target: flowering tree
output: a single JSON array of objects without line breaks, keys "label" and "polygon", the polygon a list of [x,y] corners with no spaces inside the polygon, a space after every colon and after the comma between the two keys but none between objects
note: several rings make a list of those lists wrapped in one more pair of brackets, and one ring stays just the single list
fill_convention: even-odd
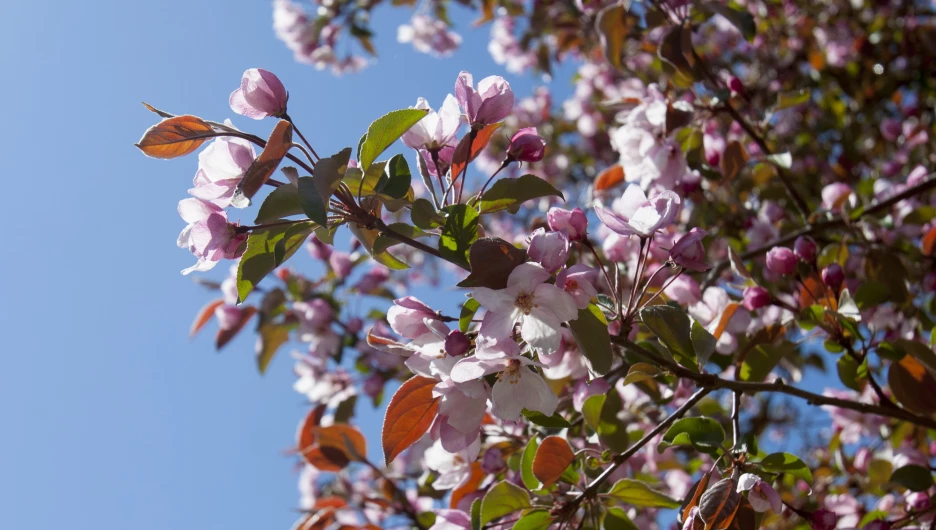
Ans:
[{"label": "flowering tree", "polygon": [[[218,349],[251,325],[261,373],[284,343],[298,342],[295,388],[311,402],[297,433],[302,515],[295,528],[570,528],[723,530],[931,527],[936,513],[933,458],[936,454],[936,296],[936,177],[931,172],[936,159],[936,4],[927,1],[641,0],[516,3],[509,0],[461,1],[491,27],[490,53],[510,72],[549,72],[556,62],[578,63],[574,94],[558,106],[544,87],[522,100],[496,75],[477,80],[463,71],[454,82],[454,95],[428,94],[411,108],[388,112],[340,152],[321,157],[288,113],[287,90],[272,72],[249,69],[229,98],[234,113],[275,123],[266,139],[224,123],[147,108],[163,118],[136,144],[149,157],[173,158],[201,150],[193,188],[177,208],[187,224],[177,242],[197,259],[183,274],[230,264],[219,295],[196,315],[192,333],[216,319]],[[315,7],[275,0],[274,29],[300,60],[341,73],[367,66],[366,57],[334,53],[339,39],[352,39],[372,55],[370,14],[380,2],[329,1]],[[398,41],[442,57],[460,45],[443,0],[429,0],[398,33]],[[384,462],[371,462],[353,414],[359,395],[386,407],[381,439]],[[453,298],[449,314],[406,293],[420,284],[445,287]],[[304,274],[294,254],[305,249],[326,267],[321,275]],[[229,209],[254,207],[254,225],[229,222]],[[792,430],[812,417],[832,428],[797,434]]]}]

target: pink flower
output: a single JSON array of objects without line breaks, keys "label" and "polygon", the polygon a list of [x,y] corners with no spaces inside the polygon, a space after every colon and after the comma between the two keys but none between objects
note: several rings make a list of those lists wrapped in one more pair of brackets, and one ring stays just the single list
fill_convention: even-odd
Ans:
[{"label": "pink flower", "polygon": [[565,233],[570,241],[583,240],[587,234],[587,218],[584,212],[580,208],[576,208],[570,211],[556,207],[552,207],[547,214],[547,219],[550,229],[554,231],[561,231]]},{"label": "pink flower", "polygon": [[569,242],[567,236],[561,232],[548,232],[543,228],[538,228],[533,233],[529,241],[528,255],[534,261],[540,263],[548,272],[554,272],[564,265],[568,257],[569,247]]},{"label": "pink flower", "polygon": [[455,96],[459,104],[464,111],[473,127],[478,128],[501,121],[511,113],[514,102],[514,95],[507,81],[499,76],[489,76],[479,82],[477,90],[473,87],[473,78],[470,73],[462,71],[457,79],[455,89]]},{"label": "pink flower", "polygon": [[437,472],[437,477],[432,486],[437,490],[447,490],[457,487],[471,476],[471,465],[478,457],[480,450],[480,437],[474,443],[462,450],[454,452],[446,451],[438,441],[424,452],[425,466]]},{"label": "pink flower", "polygon": [[462,40],[460,35],[448,29],[447,25],[441,20],[422,14],[413,15],[410,24],[405,24],[398,27],[397,38],[398,43],[407,43],[411,42],[416,50],[422,53],[427,53],[439,57],[447,56],[457,49]]},{"label": "pink flower", "polygon": [[841,207],[849,198],[852,194],[851,187],[843,183],[833,183],[824,187],[821,192],[822,202],[823,209],[831,210],[835,210]]},{"label": "pink flower", "polygon": [[539,135],[534,127],[529,127],[521,129],[511,137],[506,156],[507,160],[525,162],[537,162],[543,159],[545,153],[546,141]]},{"label": "pink flower", "polygon": [[189,194],[198,199],[212,203],[221,208],[230,206],[234,191],[248,168],[254,162],[255,152],[252,145],[246,140],[228,137],[216,139],[198,154],[199,166],[193,182],[195,187],[188,190]]},{"label": "pink flower", "polygon": [[[418,98],[416,106],[411,108],[428,110],[427,114],[415,125],[402,135],[402,142],[413,149],[440,150],[446,147],[454,148],[457,144],[456,135],[462,119],[458,107],[458,103],[452,95],[448,95],[438,112],[430,108],[425,98]],[[431,157],[427,160],[431,162]]]},{"label": "pink flower", "polygon": [[246,71],[243,75],[240,87],[231,93],[229,100],[230,106],[234,112],[255,119],[261,119],[269,116],[282,117],[286,115],[286,111],[288,96],[286,89],[278,78],[271,72],[261,69],[254,68]]},{"label": "pink flower", "polygon": [[188,248],[198,259],[195,265],[182,271],[183,275],[195,271],[211,270],[221,259],[237,259],[243,254],[247,233],[237,233],[237,225],[228,222],[226,212],[214,204],[197,199],[193,198],[180,201],[178,207],[179,214],[188,224],[180,234],[177,243],[180,248]]},{"label": "pink flower", "polygon": [[375,265],[356,283],[353,289],[358,292],[365,294],[371,294],[378,290],[389,278],[389,270],[385,267],[381,265]]},{"label": "pink flower", "polygon": [[686,269],[697,271],[702,271],[709,270],[710,266],[706,261],[706,253],[702,240],[708,234],[705,230],[695,227],[690,232],[679,239],[674,245],[670,252],[669,258],[677,265]]},{"label": "pink flower", "polygon": [[810,236],[800,236],[795,240],[794,247],[794,254],[800,259],[808,263],[814,263],[818,252],[816,243]]},{"label": "pink flower", "polygon": [[838,516],[832,511],[824,509],[819,509],[811,513],[809,521],[812,530],[834,530],[838,522]]},{"label": "pink flower", "polygon": [[928,509],[931,505],[931,501],[929,496],[926,492],[920,491],[922,492],[913,492],[906,496],[906,502],[908,511],[914,512],[918,513]]},{"label": "pink flower", "polygon": [[640,187],[632,183],[625,191],[622,197],[614,202],[611,210],[595,205],[595,211],[601,221],[611,230],[622,235],[636,235],[641,238],[648,238],[657,231],[672,224],[678,213],[680,205],[680,198],[672,191],[664,191],[648,199]]},{"label": "pink flower", "polygon": [[764,481],[757,475],[746,473],[739,478],[737,491],[741,492],[750,490],[748,499],[753,509],[757,512],[764,512],[771,509],[774,513],[779,514],[783,508],[781,499],[778,493],[771,485]]},{"label": "pink flower", "polygon": [[793,251],[785,247],[774,247],[767,253],[766,260],[766,265],[768,270],[776,274],[785,275],[793,274],[796,270],[798,260]]},{"label": "pink flower", "polygon": [[821,276],[824,283],[837,293],[845,279],[843,270],[838,263],[832,263],[822,271]]},{"label": "pink flower", "polygon": [[471,517],[466,513],[460,510],[448,509],[437,510],[435,522],[428,530],[468,530],[472,528],[471,523]]},{"label": "pink flower", "polygon": [[394,305],[388,310],[387,319],[394,332],[406,338],[414,339],[431,331],[425,323],[424,319],[437,320],[439,315],[416,297],[409,296],[394,300]]},{"label": "pink flower", "polygon": [[561,323],[576,319],[578,311],[573,297],[555,285],[544,283],[552,275],[538,264],[524,263],[515,268],[509,276],[506,288],[498,290],[482,287],[476,288],[473,293],[474,297],[488,312],[481,325],[479,334],[494,338],[499,341],[508,337],[515,324],[521,324],[521,336],[530,346],[548,354],[557,351],[561,340],[560,329]]},{"label": "pink flower", "polygon": [[598,278],[598,270],[580,263],[567,268],[562,269],[557,276],[556,281],[556,285],[572,296],[577,308],[582,309],[587,308],[591,300],[597,296],[597,290],[594,285]]},{"label": "pink flower", "polygon": [[351,257],[347,252],[335,251],[330,254],[328,259],[329,265],[337,278],[340,279],[345,279],[350,275],[353,265]]},{"label": "pink flower", "polygon": [[747,310],[752,311],[768,305],[771,303],[772,297],[766,289],[760,286],[752,286],[744,289],[743,294],[743,305]]}]

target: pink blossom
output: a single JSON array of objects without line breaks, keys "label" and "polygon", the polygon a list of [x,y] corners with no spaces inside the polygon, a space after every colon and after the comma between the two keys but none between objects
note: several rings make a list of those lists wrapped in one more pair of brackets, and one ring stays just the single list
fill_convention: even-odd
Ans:
[{"label": "pink blossom", "polygon": [[528,254],[531,260],[541,264],[543,268],[550,272],[554,272],[564,265],[568,257],[569,249],[569,242],[567,236],[561,232],[548,232],[543,228],[538,228],[532,234],[529,241]]},{"label": "pink blossom", "polygon": [[587,218],[584,212],[580,208],[576,208],[570,211],[556,207],[552,207],[547,213],[547,220],[551,231],[561,231],[565,233],[570,241],[574,241],[583,240],[587,234]]},{"label": "pink blossom", "polygon": [[907,510],[913,512],[921,512],[928,509],[931,505],[931,501],[930,496],[925,492],[922,491],[918,492],[913,492],[907,495],[906,499]]},{"label": "pink blossom", "polygon": [[828,185],[823,188],[821,192],[822,202],[822,207],[828,210],[835,210],[841,207],[849,198],[853,193],[851,187],[844,183],[837,182]]},{"label": "pink blossom", "polygon": [[747,310],[752,311],[768,305],[771,303],[772,297],[766,289],[760,286],[752,286],[744,289],[743,294],[743,305]]},{"label": "pink blossom", "polygon": [[222,209],[230,206],[234,191],[248,168],[254,162],[255,152],[249,141],[238,138],[225,137],[216,139],[198,154],[199,166],[194,179],[194,188],[188,190],[189,194],[196,198],[216,205]]},{"label": "pink blossom", "polygon": [[520,130],[511,137],[506,156],[508,160],[513,160],[521,162],[537,162],[543,159],[545,152],[546,142],[537,132],[535,127],[527,127]]},{"label": "pink blossom", "polygon": [[680,275],[670,282],[665,293],[669,298],[683,305],[691,305],[699,302],[702,297],[702,293],[697,281],[690,276],[686,275]]},{"label": "pink blossom", "polygon": [[[833,425],[838,432],[840,440],[845,444],[851,444],[858,443],[862,437],[871,435],[877,432],[880,426],[886,422],[879,417],[829,405],[825,405],[821,407],[828,411],[831,417]],[[875,398],[869,385],[866,390],[860,394],[850,390],[843,390],[827,389],[822,393],[827,396],[864,403],[874,403]]]},{"label": "pink blossom", "polygon": [[824,283],[837,293],[839,289],[844,281],[844,271],[838,263],[833,263],[822,270],[821,277]]},{"label": "pink blossom", "polygon": [[664,191],[648,199],[640,187],[632,184],[625,191],[622,197],[614,202],[611,209],[595,206],[595,211],[601,221],[611,230],[622,235],[636,235],[642,238],[648,238],[659,230],[665,228],[674,222],[678,213],[681,201],[677,194],[671,191]]},{"label": "pink blossom", "polygon": [[438,441],[423,453],[426,467],[437,472],[438,476],[432,485],[435,490],[446,490],[456,488],[468,479],[471,473],[471,465],[477,458],[480,451],[480,438],[466,448],[454,453],[445,450]]},{"label": "pink blossom", "polygon": [[244,251],[247,233],[238,233],[236,225],[228,222],[226,212],[214,204],[197,199],[192,198],[180,201],[178,207],[179,214],[188,224],[179,235],[177,245],[181,248],[186,248],[198,258],[196,264],[182,271],[183,275],[195,271],[206,271],[212,269],[221,259],[238,259]]},{"label": "pink blossom", "polygon": [[394,300],[394,305],[387,311],[387,319],[394,332],[406,338],[413,339],[430,332],[424,319],[438,319],[438,314],[418,299],[412,296],[408,296]]},{"label": "pink blossom", "polygon": [[353,262],[350,255],[348,253],[340,251],[333,251],[328,259],[329,266],[339,280],[347,278],[350,274],[353,266]]},{"label": "pink blossom", "polygon": [[796,270],[798,260],[793,251],[785,247],[774,247],[767,253],[766,260],[766,265],[768,270],[776,274],[783,275],[788,275],[793,274]]},{"label": "pink blossom", "polygon": [[377,291],[389,278],[389,271],[386,267],[379,265],[375,265],[366,274],[365,273],[353,287],[355,291],[365,294],[371,294]]},{"label": "pink blossom", "polygon": [[551,354],[540,353],[538,357],[543,366],[543,373],[546,378],[552,380],[561,380],[566,378],[579,379],[588,375],[588,368],[575,340],[568,328],[562,328],[562,339],[559,350]]},{"label": "pink blossom", "polygon": [[231,93],[229,101],[231,107],[234,112],[255,119],[261,119],[269,116],[282,117],[286,115],[286,111],[288,96],[286,89],[278,78],[272,73],[263,69],[254,68],[246,71],[243,75],[240,87]]},{"label": "pink blossom", "polygon": [[293,304],[293,313],[298,317],[300,324],[298,332],[299,340],[306,342],[313,340],[313,336],[321,334],[324,329],[328,328],[335,318],[335,313],[333,308],[328,302],[321,298],[317,298],[310,301],[298,301]]},{"label": "pink blossom", "polygon": [[816,259],[818,250],[816,242],[810,236],[799,236],[794,243],[794,254],[800,259],[808,263],[814,263]]},{"label": "pink blossom", "polygon": [[457,144],[456,135],[462,119],[459,112],[458,103],[454,97],[449,93],[438,112],[432,109],[424,98],[419,98],[416,105],[410,108],[428,110],[427,114],[415,125],[402,135],[402,142],[410,148],[439,151],[446,147],[453,149]]},{"label": "pink blossom", "polygon": [[679,239],[670,251],[669,258],[677,265],[686,269],[697,271],[704,271],[712,268],[706,261],[706,253],[702,241],[708,232],[697,227],[693,227],[690,232]]},{"label": "pink blossom", "polygon": [[764,512],[771,509],[774,513],[779,514],[783,508],[781,499],[778,493],[771,485],[764,481],[757,475],[746,473],[739,478],[738,485],[738,492],[749,491],[748,499],[753,509],[757,512]]},{"label": "pink blossom", "polygon": [[578,312],[573,297],[555,285],[544,283],[552,275],[538,264],[524,263],[515,268],[509,276],[506,288],[498,290],[482,287],[476,288],[473,293],[474,298],[490,313],[481,324],[480,334],[499,339],[508,337],[514,325],[520,323],[522,338],[534,348],[549,353],[557,351],[560,341],[560,323],[576,319]]},{"label": "pink blossom", "polygon": [[466,513],[460,510],[448,509],[436,510],[436,516],[435,523],[428,530],[468,530],[472,528],[471,521],[471,517]]},{"label": "pink blossom", "polygon": [[819,509],[811,513],[809,521],[812,530],[834,530],[838,523],[838,516],[832,511],[824,509]]},{"label": "pink blossom", "polygon": [[449,30],[444,21],[422,14],[415,14],[408,24],[399,25],[397,33],[397,42],[402,43],[412,43],[414,48],[421,53],[431,54],[438,57],[443,57],[451,55],[461,43],[462,39],[459,34]]},{"label": "pink blossom", "polygon": [[828,510],[832,511],[838,518],[838,522],[837,526],[844,528],[855,528],[860,521],[862,509],[861,503],[853,496],[847,493],[827,495],[824,500],[824,507]]},{"label": "pink blossom", "polygon": [[583,309],[587,308],[592,299],[596,297],[598,293],[594,285],[598,279],[598,271],[590,266],[579,263],[563,269],[557,274],[556,285],[571,295],[578,309]]},{"label": "pink blossom", "polygon": [[507,81],[499,76],[489,76],[480,81],[476,91],[473,85],[473,79],[470,73],[462,71],[459,75],[455,88],[455,96],[459,104],[464,111],[473,127],[478,128],[501,121],[511,113],[514,102],[514,95]]}]

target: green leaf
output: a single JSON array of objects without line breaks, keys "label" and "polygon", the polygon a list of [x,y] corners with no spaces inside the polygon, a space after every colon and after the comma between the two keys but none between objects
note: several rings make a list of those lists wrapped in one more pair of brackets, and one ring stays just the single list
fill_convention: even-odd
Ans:
[{"label": "green leaf", "polygon": [[699,371],[691,335],[691,326],[689,318],[681,309],[666,305],[645,307],[640,313],[641,320],[671,352],[675,360],[680,364],[695,371]]},{"label": "green leaf", "polygon": [[524,408],[521,412],[523,416],[533,423],[540,426],[553,429],[560,429],[572,427],[571,425],[567,420],[557,413],[549,416],[537,411],[532,411]]},{"label": "green leaf", "polygon": [[414,201],[411,208],[411,219],[414,225],[424,230],[428,230],[442,226],[444,223],[444,219],[435,209],[431,202],[426,199],[421,198]]},{"label": "green leaf", "polygon": [[625,510],[619,507],[610,507],[605,514],[601,528],[605,530],[639,530],[635,523],[630,519]]},{"label": "green leaf", "polygon": [[898,484],[912,491],[916,492],[925,491],[934,485],[934,483],[931,471],[923,467],[910,464],[912,465],[906,465],[894,471],[889,481]]},{"label": "green leaf", "polygon": [[808,102],[810,100],[811,94],[810,89],[801,89],[801,90],[783,93],[779,94],[776,110],[782,110]]},{"label": "green leaf", "polygon": [[409,268],[407,264],[386,251],[378,252],[374,252],[374,246],[380,236],[379,230],[371,230],[355,223],[350,223],[348,226],[353,235],[360,241],[363,247],[374,260],[384,265],[393,270],[401,270]]},{"label": "green leaf", "polygon": [[582,412],[585,423],[591,428],[597,432],[598,427],[600,423],[600,416],[602,408],[606,398],[606,394],[596,394],[588,397],[583,405]]},{"label": "green leaf", "polygon": [[854,300],[859,309],[863,309],[882,304],[888,300],[890,294],[886,285],[880,282],[872,281],[864,281],[858,287],[855,294]]},{"label": "green leaf", "polygon": [[474,298],[467,299],[462,307],[459,317],[459,328],[463,333],[467,332],[472,320],[480,305]]},{"label": "green leaf", "polygon": [[406,160],[403,155],[397,154],[391,158],[385,167],[386,179],[386,183],[379,192],[396,199],[402,199],[408,192],[410,188],[412,176]]},{"label": "green leaf", "polygon": [[698,322],[693,319],[690,332],[690,336],[694,351],[700,366],[705,366],[715,351],[717,339]]},{"label": "green leaf", "polygon": [[812,473],[803,461],[795,455],[783,452],[771,453],[760,462],[761,467],[766,471],[776,473],[785,473],[801,479],[810,485],[812,482]]},{"label": "green leaf", "polygon": [[418,522],[422,525],[423,528],[428,528],[432,527],[435,523],[437,516],[434,512],[426,512],[418,513],[417,518]]},{"label": "green leaf", "polygon": [[439,250],[443,258],[469,269],[468,253],[471,246],[477,238],[478,232],[478,214],[474,209],[464,204],[457,204],[444,208],[447,215],[446,221],[439,239]]},{"label": "green leaf", "polygon": [[481,530],[482,526],[481,517],[482,499],[478,498],[473,501],[471,507],[471,524],[472,530]]},{"label": "green leaf", "polygon": [[[249,235],[247,241],[247,247],[238,265],[237,278],[237,289],[240,302],[243,302],[253,289],[264,277],[292,255],[302,244],[314,228],[314,223],[306,222],[254,230]],[[283,245],[279,245],[279,254],[277,250],[278,244],[282,241]],[[289,238],[285,237],[290,232]]]},{"label": "green leaf", "polygon": [[624,385],[626,385],[650,379],[661,373],[660,369],[648,363],[639,362],[631,366],[622,383]]},{"label": "green leaf", "polygon": [[677,421],[668,429],[657,449],[661,453],[666,449],[672,446],[681,446],[690,445],[702,452],[711,453],[716,452],[725,439],[725,432],[720,423],[713,419],[705,417],[695,417],[691,418],[684,418]]},{"label": "green leaf", "polygon": [[513,530],[545,530],[549,528],[553,521],[553,520],[548,510],[533,510],[526,514],[513,525]]},{"label": "green leaf", "polygon": [[681,505],[681,501],[673,498],[660,491],[653,489],[643,481],[625,478],[617,481],[607,493],[606,495],[624,503],[639,507],[677,508]]},{"label": "green leaf", "polygon": [[569,326],[583,356],[584,356],[590,370],[599,376],[604,376],[610,371],[613,359],[607,322],[600,310],[595,304],[589,304],[588,308],[579,310],[577,319],[569,322]]},{"label": "green leaf", "polygon": [[427,114],[429,110],[419,109],[404,109],[390,112],[372,123],[368,128],[367,133],[360,146],[359,153],[359,165],[365,172],[381,153],[385,150]]},{"label": "green leaf", "polygon": [[527,174],[517,178],[505,178],[497,181],[485,192],[480,201],[480,213],[485,214],[507,209],[511,213],[516,213],[524,202],[533,199],[549,196],[557,196],[564,199],[563,194],[553,186],[544,180],[534,175]]},{"label": "green leaf", "polygon": [[532,436],[522,452],[520,463],[521,479],[525,487],[531,491],[537,490],[541,488],[541,484],[538,479],[534,476],[532,469],[533,463],[539,444],[536,436]]},{"label": "green leaf", "polygon": [[347,169],[351,153],[351,148],[346,148],[336,154],[319,160],[316,165],[313,177],[299,177],[299,201],[303,212],[313,221],[322,226],[327,225],[327,217],[326,206],[332,194],[338,187]]},{"label": "green leaf", "polygon": [[503,481],[494,485],[484,496],[482,500],[480,514],[480,520],[481,526],[500,518],[531,507],[531,505],[528,493],[521,488],[507,481]]},{"label": "green leaf", "polygon": [[[411,239],[417,239],[422,237],[426,237],[430,235],[415,227],[406,223],[394,223],[389,225],[390,229],[397,233],[405,236]],[[399,240],[395,239],[381,233],[374,242],[373,247],[373,253],[381,253],[394,246],[402,244]]]},{"label": "green leaf", "polygon": [[721,0],[718,0],[704,4],[705,9],[718,14],[725,18],[740,31],[743,36],[749,41],[753,40],[756,35],[756,24],[753,15],[746,10],[733,8],[721,2]]},{"label": "green leaf", "polygon": [[258,339],[256,345],[256,356],[259,373],[264,374],[269,364],[279,347],[289,340],[289,331],[287,327],[270,323],[262,325],[258,331]]},{"label": "green leaf", "polygon": [[846,387],[859,392],[863,390],[863,385],[859,383],[858,370],[859,372],[859,364],[854,358],[849,355],[844,355],[839,358],[836,364],[838,374],[841,381]]},{"label": "green leaf", "polygon": [[299,197],[299,192],[297,186],[292,184],[286,184],[276,188],[265,198],[260,207],[256,218],[253,224],[263,224],[273,222],[294,215],[302,214],[303,210],[300,204]]},{"label": "green leaf", "polygon": [[780,344],[763,344],[756,346],[753,350],[749,351],[743,363],[739,374],[742,381],[763,381],[784,356],[791,353],[795,348],[790,342],[785,342]]},{"label": "green leaf", "polygon": [[606,394],[601,409],[597,429],[599,440],[603,445],[612,451],[618,453],[622,452],[628,448],[630,444],[630,439],[624,422],[618,417],[618,413],[622,410],[623,404],[620,395],[617,391],[611,391]]}]

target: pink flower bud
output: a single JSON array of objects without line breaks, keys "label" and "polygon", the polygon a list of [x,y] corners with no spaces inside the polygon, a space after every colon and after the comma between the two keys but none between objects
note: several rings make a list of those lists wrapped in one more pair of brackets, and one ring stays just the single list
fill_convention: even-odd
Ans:
[{"label": "pink flower bud", "polygon": [[240,87],[231,93],[229,103],[234,112],[255,119],[261,119],[269,116],[282,117],[286,115],[286,111],[288,96],[286,89],[278,78],[271,72],[261,69],[249,69],[243,75]]},{"label": "pink flower bud", "polygon": [[823,509],[818,509],[810,514],[809,522],[812,530],[834,530],[836,526],[838,518],[834,512]]},{"label": "pink flower bud", "polygon": [[744,87],[742,81],[735,76],[731,76],[728,82],[728,86],[732,93],[740,95],[744,94]]},{"label": "pink flower bud", "polygon": [[530,127],[521,129],[511,137],[510,144],[506,153],[507,160],[514,160],[522,162],[536,162],[542,160],[544,156],[546,143],[544,139],[538,135],[535,127]]},{"label": "pink flower bud", "polygon": [[920,512],[929,508],[931,504],[930,497],[924,492],[914,492],[906,497],[907,509],[912,512]]},{"label": "pink flower bud", "polygon": [[313,258],[326,261],[330,258],[332,251],[332,247],[318,239],[316,235],[313,233],[309,240],[308,249]]},{"label": "pink flower bud", "polygon": [[795,272],[798,260],[793,251],[785,247],[774,247],[767,253],[766,260],[766,266],[772,273],[783,275],[789,275]]},{"label": "pink flower bud", "polygon": [[858,449],[856,453],[853,461],[853,465],[858,472],[863,473],[867,471],[872,455],[871,451],[867,447],[863,447]]},{"label": "pink flower bud", "polygon": [[529,242],[528,254],[531,259],[543,265],[543,268],[550,272],[554,272],[564,265],[568,257],[569,247],[569,241],[567,236],[562,232],[548,232],[543,228],[539,228],[533,232]]},{"label": "pink flower bud", "polygon": [[465,354],[470,348],[471,342],[467,335],[459,330],[452,330],[447,336],[444,343],[445,352],[450,356],[460,356]]},{"label": "pink flower bud", "polygon": [[394,305],[388,310],[387,319],[394,332],[406,338],[413,339],[430,331],[423,319],[437,319],[438,315],[425,304],[415,297],[408,296],[394,300]]},{"label": "pink flower bud", "polygon": [[704,271],[711,268],[706,261],[706,253],[702,240],[707,235],[706,231],[696,227],[678,240],[670,251],[670,259],[679,266],[694,271]]},{"label": "pink flower bud", "polygon": [[832,263],[822,271],[821,275],[823,282],[835,292],[838,292],[844,280],[844,273],[840,265],[836,263]]},{"label": "pink flower bud", "polygon": [[824,187],[821,192],[822,202],[822,206],[828,210],[834,210],[841,207],[852,193],[851,187],[843,183],[833,183]]},{"label": "pink flower bud", "polygon": [[587,218],[584,212],[579,208],[570,211],[556,207],[552,207],[547,214],[547,219],[550,230],[565,232],[570,241],[582,240],[587,236]]},{"label": "pink flower bud", "polygon": [[364,323],[362,319],[357,317],[354,317],[349,319],[346,325],[347,330],[351,333],[356,333],[360,332],[363,328]]},{"label": "pink flower bud", "polygon": [[817,256],[817,246],[814,240],[808,236],[800,236],[795,240],[794,247],[795,255],[800,259],[808,263],[814,263]]},{"label": "pink flower bud", "polygon": [[753,286],[744,289],[743,294],[743,306],[750,311],[769,305],[771,303],[772,297],[766,289],[760,286]]}]

